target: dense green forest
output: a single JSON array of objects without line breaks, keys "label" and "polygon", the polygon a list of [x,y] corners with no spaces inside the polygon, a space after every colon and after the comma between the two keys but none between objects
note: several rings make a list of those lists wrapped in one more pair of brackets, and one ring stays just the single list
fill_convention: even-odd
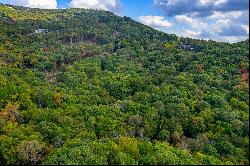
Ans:
[{"label": "dense green forest", "polygon": [[[198,40],[183,38],[161,32],[134,21],[128,17],[121,17],[106,11],[86,9],[57,9],[51,10],[26,8],[0,4],[0,164],[98,164],[123,164],[139,165],[196,164],[212,165],[223,164],[249,164],[249,93],[248,78],[249,64],[248,60],[249,52],[249,40],[232,44],[212,41]],[[49,32],[40,33],[39,29],[44,29]]]}]

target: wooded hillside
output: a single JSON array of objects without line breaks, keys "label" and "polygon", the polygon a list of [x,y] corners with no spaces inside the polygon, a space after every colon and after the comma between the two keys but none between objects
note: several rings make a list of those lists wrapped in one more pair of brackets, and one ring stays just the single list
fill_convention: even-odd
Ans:
[{"label": "wooded hillside", "polygon": [[249,40],[233,44],[178,37],[158,31],[134,21],[127,17],[119,17],[110,12],[85,9],[61,9],[49,10],[0,5],[0,164],[113,164],[153,165],[182,164],[249,164],[249,87],[248,83],[249,59]]}]

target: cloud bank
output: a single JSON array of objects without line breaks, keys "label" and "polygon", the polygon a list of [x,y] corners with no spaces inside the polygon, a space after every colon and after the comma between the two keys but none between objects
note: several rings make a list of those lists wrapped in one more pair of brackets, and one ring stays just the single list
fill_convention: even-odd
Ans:
[{"label": "cloud bank", "polygon": [[148,15],[150,16],[141,16],[138,18],[140,22],[146,25],[150,26],[154,28],[167,27],[171,27],[172,25],[171,23],[166,20],[165,21],[163,16],[154,16]]},{"label": "cloud bank", "polygon": [[212,15],[214,11],[221,12],[237,11],[248,10],[249,8],[249,0],[184,0],[186,1],[180,0],[155,0],[154,2],[155,6],[159,7],[167,16],[172,16],[186,14],[199,17],[207,16]]},{"label": "cloud bank", "polygon": [[166,19],[167,18],[174,18],[174,23],[178,23],[182,25],[182,27],[177,27],[178,31],[174,32],[177,34],[185,37],[189,37],[203,39],[210,39],[220,41],[235,42],[247,39],[249,35],[249,0],[184,0],[154,0],[154,6],[162,11]]},{"label": "cloud bank", "polygon": [[34,8],[49,9],[53,9],[57,8],[57,1],[55,0],[10,0],[6,2],[13,5],[15,5]]},{"label": "cloud bank", "polygon": [[69,3],[69,7],[74,8],[79,8],[96,9],[105,10],[114,12],[118,12],[120,5],[120,1],[118,0],[73,0]]}]

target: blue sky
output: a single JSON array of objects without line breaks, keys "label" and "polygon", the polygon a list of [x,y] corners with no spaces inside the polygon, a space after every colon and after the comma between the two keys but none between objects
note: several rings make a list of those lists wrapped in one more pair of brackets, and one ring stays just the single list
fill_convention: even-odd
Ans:
[{"label": "blue sky", "polygon": [[202,39],[208,40],[210,39],[218,41],[233,42],[241,41],[249,38],[249,0],[0,0],[1,3],[5,3],[29,7],[36,8],[88,8],[101,9],[111,11],[118,15],[131,17],[133,19],[147,25],[159,30],[181,36]]}]

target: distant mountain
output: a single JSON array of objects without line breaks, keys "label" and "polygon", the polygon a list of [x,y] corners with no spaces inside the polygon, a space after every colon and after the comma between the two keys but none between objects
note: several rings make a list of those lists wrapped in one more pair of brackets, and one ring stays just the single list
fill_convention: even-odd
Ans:
[{"label": "distant mountain", "polygon": [[202,164],[206,165],[229,164],[249,164],[249,81],[249,40],[233,44],[179,37],[173,34],[167,34],[137,22],[128,17],[121,17],[107,11],[87,9],[37,9],[0,4],[0,164],[36,164],[97,165],[106,164],[133,165],[157,165]]}]

